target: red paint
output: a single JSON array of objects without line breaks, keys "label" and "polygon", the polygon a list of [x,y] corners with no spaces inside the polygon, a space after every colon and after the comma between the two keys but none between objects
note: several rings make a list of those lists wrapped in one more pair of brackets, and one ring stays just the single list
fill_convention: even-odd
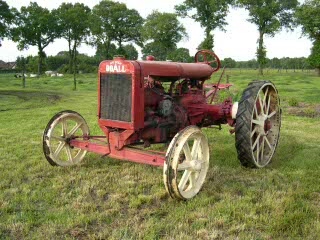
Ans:
[{"label": "red paint", "polygon": [[117,150],[116,148],[109,144],[102,145],[94,143],[87,141],[71,140],[70,145],[78,148],[97,153],[98,154],[122,160],[130,161],[145,164],[156,166],[164,166],[165,156],[157,152],[149,152],[140,150],[133,148],[126,147],[121,150]]},{"label": "red paint", "polygon": [[[143,144],[147,146],[153,143],[169,143],[176,133],[189,125],[196,125],[201,127],[224,124],[234,125],[234,120],[231,119],[231,114],[232,104],[231,99],[227,99],[224,103],[213,105],[207,103],[210,96],[217,90],[228,89],[232,84],[208,84],[204,85],[205,80],[210,79],[212,74],[220,68],[220,59],[214,54],[207,51],[202,51],[196,56],[203,54],[205,62],[189,63],[161,62],[149,56],[148,61],[136,61],[126,60],[122,57],[117,57],[113,60],[103,61],[99,67],[98,98],[98,123],[105,135],[108,143],[104,144],[97,144],[89,141],[95,137],[89,137],[88,141],[71,140],[70,145],[79,148],[83,149],[103,155],[107,155],[114,158],[158,166],[162,166],[165,160],[164,155],[154,152],[148,152],[136,149],[128,146]],[[130,74],[132,82],[131,117],[132,121],[128,122],[106,119],[101,119],[100,90],[101,83],[100,74]],[[207,60],[207,54],[215,57],[217,68],[212,68]],[[208,88],[212,89],[207,92],[204,90]],[[167,87],[163,83],[168,83]]]}]

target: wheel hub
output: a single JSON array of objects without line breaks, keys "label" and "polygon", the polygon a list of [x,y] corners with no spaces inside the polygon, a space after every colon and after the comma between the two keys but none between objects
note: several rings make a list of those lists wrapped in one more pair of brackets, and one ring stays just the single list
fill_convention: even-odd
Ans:
[{"label": "wheel hub", "polygon": [[270,121],[268,120],[268,116],[264,114],[262,114],[257,117],[258,123],[256,126],[257,130],[257,132],[263,136],[264,136],[268,135],[270,128]]},{"label": "wheel hub", "polygon": [[196,171],[200,171],[202,166],[201,167],[202,163],[203,162],[196,160],[192,160],[190,163],[190,165],[192,169],[192,170]]}]

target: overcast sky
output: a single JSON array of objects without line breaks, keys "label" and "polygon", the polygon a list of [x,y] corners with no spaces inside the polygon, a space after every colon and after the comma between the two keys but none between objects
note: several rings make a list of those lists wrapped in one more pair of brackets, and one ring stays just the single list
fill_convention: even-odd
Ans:
[{"label": "overcast sky", "polygon": [[[227,19],[226,33],[219,30],[214,31],[215,49],[216,54],[222,59],[226,57],[230,57],[236,60],[249,60],[255,58],[257,43],[258,33],[255,25],[247,22],[248,15],[247,11],[240,9],[230,9]],[[301,37],[301,31],[300,28],[292,32],[284,30],[279,33],[273,38],[265,37],[265,44],[267,48],[267,58],[279,57],[307,57],[310,53],[311,41],[305,37]],[[165,12],[174,12],[174,6],[184,1],[182,0],[117,0],[120,2],[126,3],[128,8],[135,8],[144,18],[154,10]],[[190,19],[180,19],[185,27],[189,36],[178,44],[178,47],[188,48],[192,55],[196,52],[196,48],[204,38],[203,30],[199,24]],[[37,55],[37,51],[36,47],[31,47],[27,50],[22,51],[18,51],[15,43],[5,39],[2,43],[0,50],[0,59],[6,61],[14,61],[19,55]],[[87,5],[91,8],[99,2],[99,0],[71,0],[67,1],[59,0],[33,0],[41,6],[49,9],[58,8],[62,2],[81,2]],[[45,51],[47,55],[55,55],[60,51],[68,49],[66,40],[58,39],[47,47]],[[6,0],[9,6],[20,9],[20,7],[29,5],[30,0]],[[84,44],[79,49],[79,53],[85,53],[93,56],[96,50]]]}]

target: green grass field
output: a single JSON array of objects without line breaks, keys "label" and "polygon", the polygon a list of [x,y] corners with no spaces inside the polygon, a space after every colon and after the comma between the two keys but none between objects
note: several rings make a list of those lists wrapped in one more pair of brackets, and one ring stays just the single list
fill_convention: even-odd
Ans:
[{"label": "green grass field", "polygon": [[[56,112],[68,109],[79,112],[87,121],[92,134],[101,134],[97,121],[97,85],[96,74],[78,75],[79,84],[77,91],[72,91],[72,77],[56,78],[45,77],[38,79],[27,79],[27,88],[21,89],[21,79],[14,79],[13,74],[0,76],[0,239],[320,239],[320,140],[319,133],[320,79],[312,72],[284,72],[280,73],[269,71],[262,78],[273,81],[278,88],[282,103],[283,111],[282,126],[279,147],[271,165],[264,169],[256,170],[242,168],[237,158],[234,143],[234,136],[229,134],[227,125],[220,131],[213,129],[204,129],[210,143],[210,168],[203,189],[195,198],[187,202],[170,199],[166,193],[162,180],[162,169],[102,157],[89,152],[81,165],[66,168],[49,166],[42,152],[42,134],[47,123]],[[235,84],[231,93],[237,98],[251,80],[258,79],[256,71],[233,70],[228,72],[230,82]],[[220,77],[215,74],[214,81]]]}]

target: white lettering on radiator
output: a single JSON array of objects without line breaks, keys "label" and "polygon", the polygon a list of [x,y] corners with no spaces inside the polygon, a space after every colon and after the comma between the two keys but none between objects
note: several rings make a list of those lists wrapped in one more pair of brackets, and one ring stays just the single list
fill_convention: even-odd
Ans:
[{"label": "white lettering on radiator", "polygon": [[125,67],[124,65],[106,65],[106,72],[117,73],[124,73],[126,72]]}]

